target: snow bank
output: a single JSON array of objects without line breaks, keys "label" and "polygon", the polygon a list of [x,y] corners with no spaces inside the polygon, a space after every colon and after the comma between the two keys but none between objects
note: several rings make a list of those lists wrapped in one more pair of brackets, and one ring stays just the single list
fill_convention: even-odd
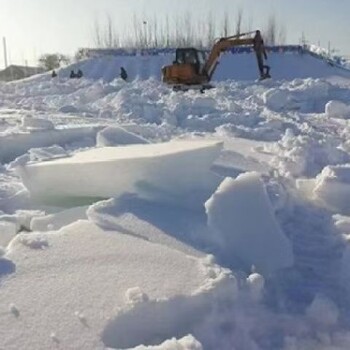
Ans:
[{"label": "snow bank", "polygon": [[327,207],[337,213],[346,214],[350,214],[350,165],[341,165],[337,166],[329,166],[325,167],[321,173],[316,177],[315,184],[313,191],[314,196],[320,201]]},{"label": "snow bank", "polygon": [[285,236],[281,230],[275,218],[271,204],[261,179],[257,173],[247,173],[239,176],[236,180],[227,178],[223,181],[217,190],[205,205],[208,217],[208,224],[213,230],[220,240],[223,254],[227,260],[231,261],[236,259],[242,263],[244,268],[249,269],[253,265],[264,274],[267,274],[277,270],[291,266],[293,263],[293,253],[291,243]]},{"label": "snow bank", "polygon": [[[106,232],[87,221],[79,221],[57,232],[22,234],[17,236],[11,243],[7,257],[16,265],[16,278],[2,279],[0,298],[0,308],[3,335],[0,342],[7,350],[18,349],[49,349],[55,347],[57,342],[63,349],[102,349],[106,346],[117,348],[126,348],[138,346],[158,345],[176,336],[180,341],[170,340],[165,345],[180,345],[179,349],[200,349],[201,336],[210,330],[203,321],[215,317],[211,311],[233,302],[237,294],[236,280],[229,272],[206,260],[197,258],[162,245],[115,231]],[[18,314],[16,318],[9,309],[10,302],[17,307]],[[187,335],[192,333],[197,340]],[[23,322],[26,326],[20,327]]]},{"label": "snow bank", "polygon": [[145,144],[150,142],[145,139],[120,127],[114,126],[109,126],[102,130],[97,133],[96,142],[96,146],[99,147],[116,146],[120,145],[139,144]]},{"label": "snow bank", "polygon": [[203,350],[203,349],[202,345],[191,335],[189,335],[179,340],[178,340],[174,338],[166,341],[158,346],[147,346],[141,345],[134,348],[132,349],[135,350]]},{"label": "snow bank", "polygon": [[335,118],[349,118],[350,116],[350,107],[349,105],[342,102],[341,101],[331,100],[326,104],[325,108],[325,112],[328,117]]},{"label": "snow bank", "polygon": [[261,97],[264,103],[270,109],[274,111],[297,110],[304,112],[308,112],[321,109],[324,104],[324,99],[328,98],[331,85],[327,81],[319,79],[306,79],[304,80],[296,79],[289,83],[278,87],[273,87],[262,93]]},{"label": "snow bank", "polygon": [[291,177],[298,177],[305,176],[309,177],[316,176],[327,164],[334,165],[341,164],[350,160],[349,154],[339,148],[339,141],[333,137],[321,136],[316,134],[295,135],[291,129],[287,129],[281,140],[273,144],[268,144],[263,148],[267,151],[274,154],[274,158],[271,160],[270,164],[277,169],[282,176]]},{"label": "snow bank", "polygon": [[201,204],[210,196],[220,180],[209,170],[212,164],[219,154],[223,144],[215,141],[173,141],[168,143],[99,148],[77,153],[73,157],[21,166],[16,169],[33,197],[54,201],[77,197],[102,198],[118,197],[124,194],[137,194],[139,197],[162,201],[175,202],[181,205]]},{"label": "snow bank", "polygon": [[[160,80],[162,66],[171,64],[175,57],[174,53],[155,56],[105,56],[89,59],[69,66],[58,71],[59,78],[68,78],[71,70],[76,70],[80,68],[84,73],[84,77],[95,80],[102,79],[108,82],[112,81],[120,76],[120,67],[122,66],[128,71],[128,82],[137,79],[147,79],[151,77]],[[271,73],[274,79],[285,79],[306,78],[310,77],[315,78],[335,75],[350,76],[348,72],[328,65],[322,60],[317,59],[307,54],[295,53],[271,53],[268,54],[268,63],[271,67]],[[214,80],[220,81],[228,79],[241,80],[256,80],[259,74],[255,55],[253,53],[247,54],[232,54],[228,52],[221,57],[220,62],[214,76]],[[49,75],[45,79],[51,79]],[[36,79],[43,79],[41,76]]]},{"label": "snow bank", "polygon": [[309,318],[315,323],[320,325],[326,329],[333,326],[337,324],[339,315],[339,310],[335,303],[331,300],[321,295],[317,295],[311,304],[307,309],[306,313]]}]

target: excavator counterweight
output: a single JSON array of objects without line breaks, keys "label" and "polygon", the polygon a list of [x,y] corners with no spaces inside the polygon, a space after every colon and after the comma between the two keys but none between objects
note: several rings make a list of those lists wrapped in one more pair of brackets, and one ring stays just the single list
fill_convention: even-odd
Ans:
[{"label": "excavator counterweight", "polygon": [[237,46],[253,46],[255,50],[255,43],[254,39],[251,35],[256,32],[250,32],[233,36],[222,38],[215,42],[209,54],[195,48],[178,48],[176,51],[176,56],[173,64],[162,68],[162,80],[163,82],[173,86],[174,90],[186,90],[196,88],[202,91],[213,87],[210,82],[217,66],[222,53],[231,49]]}]

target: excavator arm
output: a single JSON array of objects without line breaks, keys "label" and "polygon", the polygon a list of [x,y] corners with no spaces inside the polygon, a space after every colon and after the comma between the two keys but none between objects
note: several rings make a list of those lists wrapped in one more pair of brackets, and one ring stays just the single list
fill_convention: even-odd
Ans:
[{"label": "excavator arm", "polygon": [[219,61],[219,59],[222,53],[234,47],[239,46],[246,46],[255,44],[253,38],[239,38],[243,36],[246,36],[251,33],[246,33],[240,35],[224,38],[219,39],[213,46],[206,62],[204,66],[203,71],[208,77],[209,81],[210,81],[214,73]]}]

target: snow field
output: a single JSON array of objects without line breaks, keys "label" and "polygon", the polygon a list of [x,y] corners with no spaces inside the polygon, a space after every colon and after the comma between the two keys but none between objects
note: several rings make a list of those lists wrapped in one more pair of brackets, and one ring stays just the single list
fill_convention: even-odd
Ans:
[{"label": "snow field", "polygon": [[[256,64],[254,55],[224,55],[215,77],[216,88],[201,94],[194,91],[175,93],[158,81],[160,66],[172,60],[171,56],[102,58],[81,63],[86,79],[70,80],[65,76],[73,67],[62,69],[55,81],[44,75],[9,84],[0,84],[0,302],[0,349],[164,349],[341,350],[350,348],[349,307],[350,274],[349,225],[349,123],[350,87],[348,74],[309,56],[270,54],[269,59],[274,79],[256,83]],[[127,68],[130,78],[128,83],[116,78],[121,64]]]}]

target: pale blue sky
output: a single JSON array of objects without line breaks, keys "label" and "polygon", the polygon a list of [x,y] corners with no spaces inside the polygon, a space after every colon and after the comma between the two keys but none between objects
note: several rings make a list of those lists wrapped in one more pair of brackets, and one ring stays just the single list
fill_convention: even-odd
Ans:
[{"label": "pale blue sky", "polygon": [[[350,55],[350,0],[199,0],[195,1],[187,0],[0,0],[0,38],[6,36],[8,45],[9,55],[11,63],[24,64],[25,60],[30,64],[35,64],[36,59],[44,52],[60,52],[72,55],[79,47],[88,47],[93,45],[93,24],[96,18],[105,19],[107,12],[111,16],[117,30],[122,34],[132,29],[133,15],[148,18],[156,15],[160,18],[168,14],[169,18],[189,12],[196,16],[206,16],[209,10],[216,17],[216,21],[220,22],[224,12],[228,13],[234,26],[236,11],[240,6],[243,10],[243,16],[246,23],[251,19],[253,29],[264,28],[268,16],[274,12],[278,20],[286,26],[288,43],[298,43],[303,30],[308,40],[326,47],[331,40],[332,48],[339,49],[341,53]],[[3,57],[1,44],[0,57],[0,67],[3,67]]]}]

